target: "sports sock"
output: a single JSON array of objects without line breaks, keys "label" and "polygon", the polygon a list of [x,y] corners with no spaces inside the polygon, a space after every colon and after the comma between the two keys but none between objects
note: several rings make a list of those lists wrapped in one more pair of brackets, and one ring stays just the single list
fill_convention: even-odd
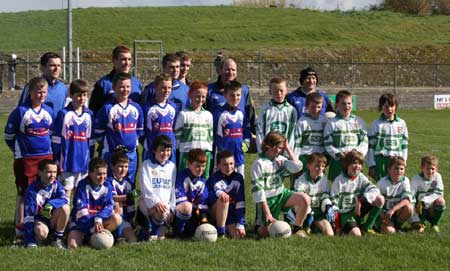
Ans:
[{"label": "sports sock", "polygon": [[191,214],[176,213],[176,231],[178,235],[182,235],[184,232],[187,221],[191,218]]},{"label": "sports sock", "polygon": [[225,235],[226,231],[226,227],[217,227],[217,231],[218,235]]},{"label": "sports sock", "polygon": [[443,216],[443,214],[446,208],[445,206],[439,206],[439,205],[434,207],[434,216],[430,219],[430,223],[433,225],[437,225],[441,223],[440,222]]},{"label": "sports sock", "polygon": [[366,220],[364,224],[362,225],[363,229],[367,231],[367,230],[372,229],[372,228],[376,221],[382,210],[380,207],[372,206],[369,212]]},{"label": "sports sock", "polygon": [[53,240],[55,240],[62,239],[64,234],[64,231],[57,231],[55,230],[53,234]]},{"label": "sports sock", "polygon": [[164,222],[165,221],[158,220],[152,217],[150,218],[151,228],[151,235],[154,236],[158,236],[160,232],[160,229]]}]

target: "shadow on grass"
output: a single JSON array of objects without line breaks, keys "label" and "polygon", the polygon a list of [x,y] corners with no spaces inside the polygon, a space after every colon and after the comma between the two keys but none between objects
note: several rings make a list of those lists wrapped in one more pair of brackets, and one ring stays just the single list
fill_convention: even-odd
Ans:
[{"label": "shadow on grass", "polygon": [[14,223],[11,221],[1,221],[0,224],[0,247],[3,247],[8,246],[6,247],[12,246],[15,235],[15,230]]}]

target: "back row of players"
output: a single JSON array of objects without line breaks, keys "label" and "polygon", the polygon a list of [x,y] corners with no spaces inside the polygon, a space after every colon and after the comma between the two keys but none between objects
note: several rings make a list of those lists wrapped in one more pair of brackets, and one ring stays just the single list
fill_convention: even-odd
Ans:
[{"label": "back row of players", "polygon": [[[275,221],[281,212],[294,207],[293,230],[297,235],[306,236],[308,229],[315,226],[328,235],[334,234],[330,222],[334,222],[336,209],[341,216],[338,226],[343,232],[360,235],[359,227],[370,233],[383,207],[381,231],[394,233],[413,213],[412,203],[417,200],[420,211],[413,224],[420,231],[426,218],[430,220],[435,231],[445,207],[441,177],[437,172],[422,175],[423,185],[410,186],[408,179],[403,176],[407,155],[408,135],[406,125],[395,113],[397,102],[392,93],[380,96],[381,117],[375,121],[369,134],[370,145],[363,121],[352,114],[352,98],[350,92],[342,91],[336,95],[337,116],[327,121],[323,114],[333,109],[327,96],[316,88],[318,74],[310,68],[300,71],[302,87],[287,96],[287,81],[275,77],[269,82],[272,99],[263,105],[256,126],[254,112],[247,87],[236,81],[236,62],[227,59],[222,64],[218,81],[209,85],[199,81],[192,82],[189,87],[179,80],[180,57],[168,53],[163,60],[164,70],[172,74],[161,74],[140,93],[141,83],[128,73],[131,63],[131,52],[125,45],[113,49],[114,70],[96,83],[89,103],[95,114],[85,107],[88,90],[87,83],[79,79],[71,83],[69,95],[72,101],[65,109],[58,108],[57,98],[64,91],[61,82],[57,81],[61,61],[55,54],[47,53],[40,59],[45,77],[32,79],[22,95],[20,105],[11,114],[5,129],[5,140],[15,154],[14,169],[18,194],[15,220],[18,237],[25,226],[26,245],[36,245],[35,234],[40,240],[47,236],[49,225],[54,231],[54,244],[60,246],[63,232],[69,218],[67,205],[73,186],[77,187],[74,197],[68,247],[79,247],[85,235],[104,228],[118,229],[116,236],[124,235],[128,241],[137,240],[131,228],[133,224],[135,176],[138,169],[137,142],[143,142],[144,149],[140,180],[142,194],[139,200],[138,220],[145,229],[149,229],[147,240],[165,236],[159,230],[164,223],[175,221],[175,233],[179,236],[189,236],[197,221],[205,222],[209,210],[221,236],[245,237],[245,206],[243,190],[244,154],[249,148],[252,129],[255,134],[260,157],[254,162],[251,172],[253,198],[257,206],[256,224],[262,236],[267,234],[267,224]],[[283,186],[283,175],[299,173],[304,163],[307,170],[295,181],[292,192]],[[386,177],[374,187],[360,171],[366,152],[370,175],[377,180]],[[56,181],[56,170],[52,159],[59,167],[66,192],[54,203],[53,198],[61,188]],[[334,181],[331,196],[323,170],[328,162],[323,153],[329,158],[330,168],[328,178]],[[100,143],[102,160],[92,158],[95,140]],[[207,190],[204,182],[214,165],[217,169]],[[437,169],[437,159],[432,157],[421,164]],[[105,184],[106,163],[110,163],[110,186]],[[399,167],[404,169],[396,177],[389,169]],[[26,190],[30,200],[25,200],[25,220],[23,213],[23,201]],[[363,224],[358,219],[368,213],[367,218]],[[178,149],[178,175],[174,166],[177,156]],[[218,156],[212,160],[213,149]],[[53,113],[59,110],[55,121]]]}]

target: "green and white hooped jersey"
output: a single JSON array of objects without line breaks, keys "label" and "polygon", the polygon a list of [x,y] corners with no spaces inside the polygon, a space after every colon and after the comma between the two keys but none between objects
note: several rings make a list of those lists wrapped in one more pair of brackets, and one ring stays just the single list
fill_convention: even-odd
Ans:
[{"label": "green and white hooped jersey", "polygon": [[256,203],[264,202],[269,198],[277,196],[284,190],[283,178],[288,176],[301,170],[302,166],[301,162],[296,163],[280,155],[273,160],[268,159],[264,154],[260,154],[258,159],[255,160],[251,169],[251,189],[254,201]]},{"label": "green and white hooped jersey", "polygon": [[192,148],[198,148],[212,152],[213,132],[213,117],[210,112],[202,108],[200,112],[195,112],[191,106],[187,106],[185,110],[181,111],[178,116],[176,121],[175,128],[176,145],[180,152],[183,153],[189,152]]},{"label": "green and white hooped jersey", "polygon": [[268,133],[272,131],[276,131],[280,133],[285,136],[292,151],[294,148],[294,144],[295,124],[297,120],[297,113],[295,107],[294,107],[286,101],[281,104],[277,104],[272,101],[267,101],[269,102],[264,103],[260,110],[256,127],[256,137],[257,149],[258,153],[262,153],[261,146],[262,142],[264,138]]},{"label": "green and white hooped jersey", "polygon": [[434,201],[440,197],[444,197],[444,187],[441,174],[436,172],[430,180],[425,179],[423,174],[419,174],[413,177],[411,181],[411,187],[415,202],[420,201],[424,202],[425,208],[430,208]]},{"label": "green and white hooped jersey", "polygon": [[404,199],[408,199],[412,203],[412,194],[411,189],[410,182],[408,178],[404,176],[401,178],[399,182],[395,183],[391,180],[389,176],[386,176],[377,182],[377,187],[385,199],[385,203],[383,207],[383,211],[387,211],[393,208],[397,204]]},{"label": "green and white hooped jersey", "polygon": [[326,152],[335,160],[339,160],[340,158],[338,154],[351,151],[355,149],[365,156],[368,150],[368,140],[366,128],[364,121],[360,118],[352,114],[347,118],[342,118],[338,113],[335,117],[329,120],[325,126],[324,133],[324,143]]},{"label": "green and white hooped jersey", "polygon": [[387,120],[382,113],[382,115],[372,123],[372,127],[368,134],[369,142],[369,148],[367,158],[367,166],[370,167],[375,166],[375,155],[381,155],[390,157],[397,156],[402,157],[406,162],[408,154],[408,130],[405,121],[396,115],[393,121]]},{"label": "green and white hooped jersey", "polygon": [[327,122],[327,118],[321,115],[317,118],[312,118],[309,114],[305,113],[297,122],[295,134],[295,145],[294,152],[299,155],[309,155],[313,153],[325,153],[324,142],[324,129]]},{"label": "green and white hooped jersey", "polygon": [[300,176],[295,180],[294,187],[294,191],[299,192],[303,192],[310,196],[311,200],[311,208],[315,209],[316,208],[320,208],[325,213],[325,207],[332,204],[330,198],[330,189],[326,175],[322,174],[318,179],[313,181],[310,176],[310,174],[306,171]]},{"label": "green and white hooped jersey", "polygon": [[376,198],[380,193],[379,189],[372,183],[368,179],[363,173],[359,173],[358,175],[353,178],[348,177],[345,173],[341,173],[334,181],[332,185],[331,192],[331,199],[335,206],[337,206],[339,210],[339,213],[347,213],[352,211],[355,209],[358,198],[363,197],[367,200],[368,203],[372,204]]}]

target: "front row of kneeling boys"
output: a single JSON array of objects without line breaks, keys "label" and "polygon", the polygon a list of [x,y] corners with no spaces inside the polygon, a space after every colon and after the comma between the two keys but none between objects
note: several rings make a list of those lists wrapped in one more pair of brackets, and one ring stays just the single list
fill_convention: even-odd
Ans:
[{"label": "front row of kneeling boys", "polygon": [[[127,176],[129,160],[126,154],[117,151],[110,160],[113,177],[107,179],[107,164],[98,157],[90,160],[88,176],[77,185],[73,200],[73,208],[70,214],[69,200],[57,178],[57,164],[50,160],[43,160],[38,166],[38,177],[28,188],[25,198],[25,242],[27,247],[35,247],[41,241],[46,240],[51,229],[53,233],[53,246],[64,248],[62,239],[67,223],[68,227],[67,247],[78,248],[90,234],[106,229],[114,233],[115,238],[133,242],[139,239],[152,241],[164,239],[170,224],[174,235],[180,238],[191,237],[199,224],[210,221],[215,223],[219,236],[228,236],[232,238],[242,238],[246,236],[244,181],[242,175],[234,171],[234,156],[226,150],[217,155],[217,171],[207,181],[203,178],[207,157],[204,151],[195,148],[188,153],[187,168],[177,175],[175,164],[169,160],[172,150],[172,140],[166,136],[158,136],[153,143],[153,157],[144,161],[140,169],[140,185],[141,191],[136,210],[134,204],[137,195]],[[256,217],[255,224],[258,234],[267,237],[269,225],[277,220],[282,212],[291,222],[294,234],[305,238],[312,231],[319,231],[327,235],[342,233],[359,236],[363,233],[375,233],[374,229],[383,233],[393,233],[403,229],[405,222],[409,222],[414,230],[423,231],[425,221],[429,221],[434,231],[439,231],[438,226],[445,209],[442,177],[437,171],[438,159],[430,155],[422,158],[421,165],[422,172],[414,177],[411,183],[405,175],[405,161],[398,157],[391,158],[388,167],[388,174],[374,186],[362,172],[364,156],[357,151],[351,151],[344,157],[343,172],[335,179],[330,187],[324,171],[328,161],[322,153],[309,155],[305,171],[295,181],[293,191],[284,187],[284,178],[301,172],[302,164],[291,151],[284,137],[276,132],[270,132],[262,142],[262,153],[253,164],[251,171],[251,190],[256,206]],[[134,217],[140,230],[134,230]]]}]

